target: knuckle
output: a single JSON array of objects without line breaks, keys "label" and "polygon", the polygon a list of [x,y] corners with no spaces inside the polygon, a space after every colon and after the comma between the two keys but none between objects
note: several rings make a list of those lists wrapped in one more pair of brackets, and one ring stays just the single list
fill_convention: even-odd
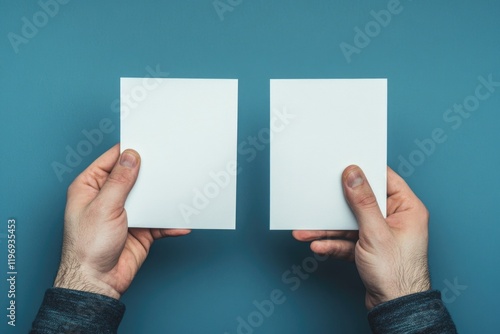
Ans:
[{"label": "knuckle", "polygon": [[77,187],[76,180],[72,182],[69,186],[67,190],[67,196],[68,198],[72,196],[71,195],[75,192],[75,188]]},{"label": "knuckle", "polygon": [[424,206],[423,209],[423,214],[426,221],[429,221],[430,217],[430,214],[428,209]]},{"label": "knuckle", "polygon": [[370,208],[377,207],[378,205],[375,195],[372,193],[364,193],[354,198],[353,203],[355,206],[365,208]]},{"label": "knuckle", "polygon": [[418,201],[418,205],[416,207],[418,213],[421,220],[426,222],[428,223],[430,216],[429,210],[427,208],[421,201]]},{"label": "knuckle", "polygon": [[111,173],[108,177],[107,182],[118,184],[128,184],[130,181],[130,175],[124,171],[120,171],[120,172]]}]

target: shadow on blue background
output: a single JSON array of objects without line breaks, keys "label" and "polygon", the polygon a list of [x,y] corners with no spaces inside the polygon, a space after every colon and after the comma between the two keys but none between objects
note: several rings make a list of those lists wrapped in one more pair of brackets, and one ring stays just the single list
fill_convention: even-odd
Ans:
[{"label": "shadow on blue background", "polygon": [[[500,224],[498,165],[500,161],[500,87],[495,87],[493,92],[461,120],[446,121],[447,110],[472,96],[482,77],[500,81],[499,3],[491,1],[450,1],[444,2],[400,0],[399,12],[377,29],[372,12],[384,9],[393,1],[232,1],[231,10],[218,14],[212,1],[125,1],[119,2],[69,1],[44,22],[39,3],[1,0],[0,5],[0,75],[1,119],[0,277],[7,277],[6,223],[11,216],[17,220],[17,327],[11,328],[1,313],[0,333],[27,332],[47,287],[51,286],[59,261],[66,190],[71,181],[93,160],[119,140],[119,116],[112,107],[119,95],[119,77],[146,77],[148,66],[169,73],[169,77],[239,78],[239,143],[269,124],[269,78],[336,78],[387,77],[389,84],[388,165],[401,172],[400,159],[410,161],[413,170],[405,178],[431,211],[430,264],[434,287],[441,290],[461,333],[495,333],[500,326],[496,313]],[[353,264],[331,261],[323,262],[294,292],[281,276],[312,255],[307,245],[294,241],[288,231],[268,231],[269,175],[269,147],[264,148],[250,163],[240,154],[238,162],[244,171],[238,176],[237,231],[195,231],[187,237],[158,241],[124,299],[127,309],[120,333],[236,333],[239,317],[246,319],[255,309],[253,302],[269,299],[272,291],[280,288],[287,299],[255,329],[255,333],[369,333],[365,315],[363,287]],[[54,162],[64,163],[68,146],[74,149],[84,137],[81,131],[95,129],[103,118],[109,118],[117,128],[59,180],[52,166]],[[441,128],[447,139],[424,154],[414,141],[431,138],[433,130]],[[12,33],[23,37],[23,25],[36,19],[40,27],[26,32],[31,37],[11,43]],[[7,308],[7,281],[0,279],[0,307]],[[358,50],[346,57],[340,43],[347,43]],[[367,26],[372,37],[355,36]],[[453,288],[456,281],[464,288]]]}]

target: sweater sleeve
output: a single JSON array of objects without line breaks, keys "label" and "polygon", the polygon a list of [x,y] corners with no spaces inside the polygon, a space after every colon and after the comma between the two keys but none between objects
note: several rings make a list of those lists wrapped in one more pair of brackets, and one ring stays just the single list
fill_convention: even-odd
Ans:
[{"label": "sweater sleeve", "polygon": [[58,288],[51,288],[46,291],[43,302],[33,323],[30,333],[35,334],[70,333],[116,333],[125,311],[125,305],[121,302],[115,299],[102,295],[81,291]]},{"label": "sweater sleeve", "polygon": [[386,334],[407,333],[446,334],[457,333],[456,328],[450,315],[441,299],[441,292],[434,290],[405,296],[380,304],[373,308],[368,314],[369,323],[373,333],[382,333]]}]

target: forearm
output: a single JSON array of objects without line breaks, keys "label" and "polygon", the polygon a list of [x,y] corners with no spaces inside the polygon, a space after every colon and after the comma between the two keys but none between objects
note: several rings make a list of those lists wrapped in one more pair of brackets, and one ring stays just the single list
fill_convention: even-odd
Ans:
[{"label": "forearm", "polygon": [[373,333],[395,334],[400,333],[419,333],[424,332],[430,334],[452,334],[457,332],[456,328],[450,315],[441,299],[441,295],[439,291],[433,290],[414,294],[395,299],[378,305],[371,310],[368,314],[368,319]]},{"label": "forearm", "polygon": [[116,333],[122,318],[125,311],[125,307],[123,303],[115,299],[102,295],[81,291],[57,288],[51,288],[46,291],[44,299],[36,317],[33,323],[31,333],[41,334],[58,333]]}]

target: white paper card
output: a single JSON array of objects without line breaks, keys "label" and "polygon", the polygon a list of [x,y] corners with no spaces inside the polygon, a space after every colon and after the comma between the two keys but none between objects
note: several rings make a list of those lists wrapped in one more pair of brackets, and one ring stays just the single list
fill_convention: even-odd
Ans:
[{"label": "white paper card", "polygon": [[341,182],[341,174],[348,165],[357,164],[363,169],[373,189],[384,217],[386,212],[387,99],[387,79],[308,79],[304,80],[284,79],[270,81],[271,138],[270,157],[270,229],[287,230],[297,229],[308,230],[351,230],[359,229],[357,223],[344,198]]},{"label": "white paper card", "polygon": [[185,79],[121,78],[121,150],[132,148],[138,151],[141,156],[141,167],[138,179],[125,204],[130,227],[186,228],[195,229],[235,229],[236,193],[237,117],[238,91],[238,81],[234,79]]}]

